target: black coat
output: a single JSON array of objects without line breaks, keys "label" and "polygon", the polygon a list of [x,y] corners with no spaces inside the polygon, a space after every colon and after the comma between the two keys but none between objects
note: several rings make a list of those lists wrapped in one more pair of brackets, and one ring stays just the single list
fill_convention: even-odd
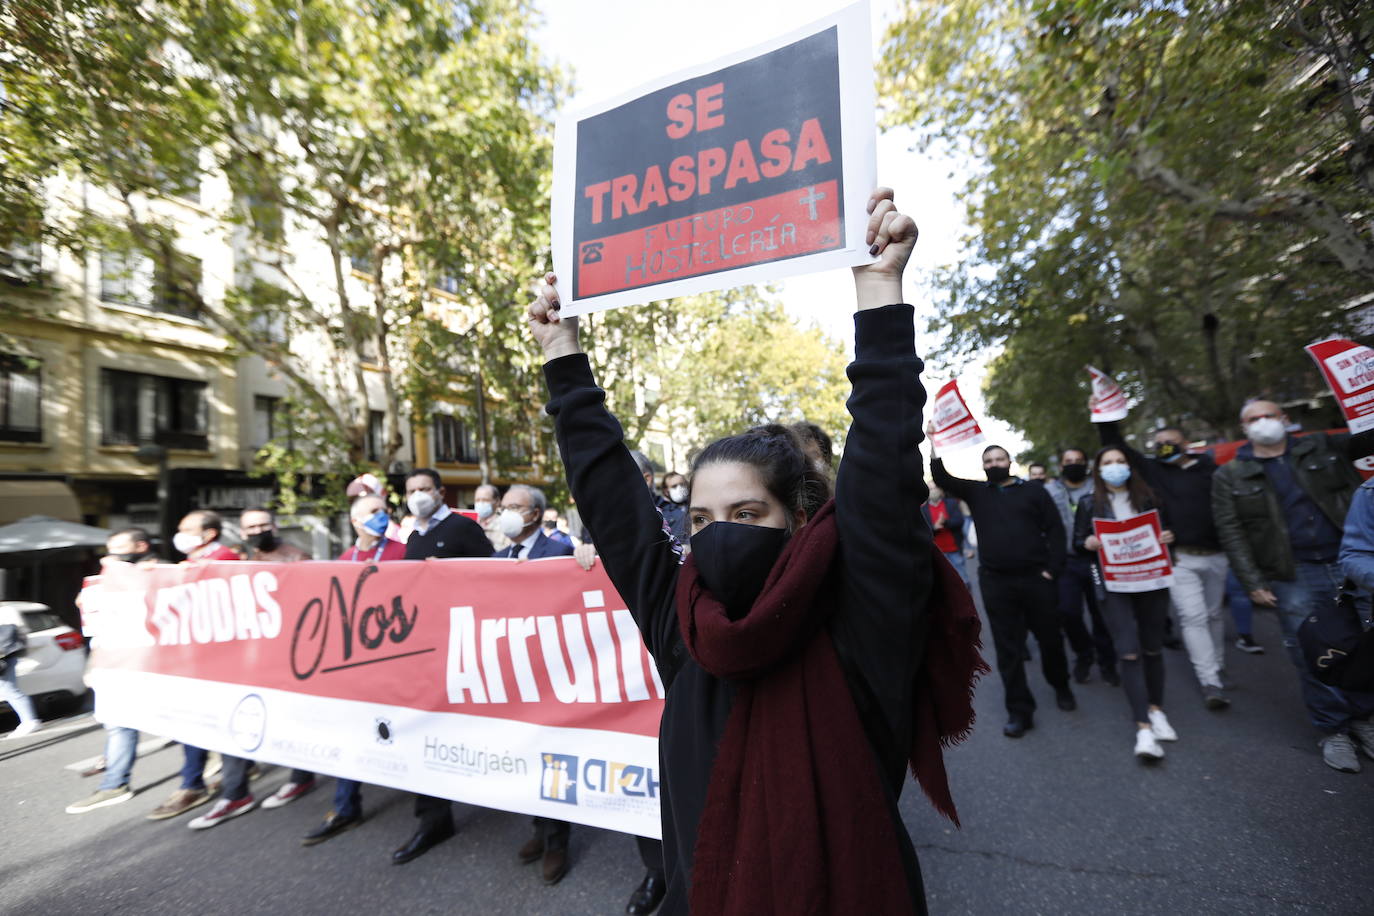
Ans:
[{"label": "black coat", "polygon": [[[879,767],[918,909],[925,910],[915,856],[896,806],[912,741],[912,708],[917,662],[923,655],[928,600],[932,584],[931,532],[917,512],[927,495],[918,448],[925,395],[914,350],[913,309],[909,306],[890,306],[856,314],[856,359],[847,369],[854,388],[847,404],[853,419],[836,482],[836,510],[839,538],[840,605],[828,628],[872,747],[854,749],[856,767]],[[693,850],[717,747],[731,709],[734,687],[702,670],[687,654],[680,636],[674,592],[683,554],[623,442],[622,427],[604,407],[605,392],[596,386],[586,356],[578,354],[551,361],[544,368],[558,442],[575,502],[595,535],[598,552],[614,585],[634,616],[668,690],[660,734],[661,798],[668,891],[661,912],[670,916],[687,913]]]}]

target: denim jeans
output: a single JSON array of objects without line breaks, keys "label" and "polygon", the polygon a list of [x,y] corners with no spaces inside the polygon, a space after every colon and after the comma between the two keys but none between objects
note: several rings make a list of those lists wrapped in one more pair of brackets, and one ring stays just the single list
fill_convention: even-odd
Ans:
[{"label": "denim jeans", "polygon": [[336,790],[334,795],[333,810],[339,817],[353,817],[362,816],[360,782],[339,778],[336,781]]},{"label": "denim jeans", "polygon": [[118,789],[129,784],[133,765],[135,761],[139,732],[129,728],[112,726],[107,728],[107,739],[105,751],[105,772],[98,789],[103,790]]},{"label": "denim jeans", "polygon": [[1345,728],[1355,713],[1343,692],[1319,682],[1308,668],[1298,645],[1297,632],[1300,625],[1318,607],[1334,601],[1344,578],[1340,563],[1296,563],[1296,578],[1292,581],[1271,581],[1268,586],[1278,600],[1278,613],[1284,644],[1293,663],[1298,668],[1304,701],[1313,724],[1322,731],[1333,733]]},{"label": "denim jeans", "polygon": [[1226,599],[1230,607],[1230,612],[1238,634],[1244,636],[1253,636],[1253,607],[1247,593],[1240,583],[1233,571],[1228,571],[1226,583]]},{"label": "denim jeans", "polygon": [[208,751],[191,745],[183,744],[184,763],[180,774],[181,778],[180,788],[184,789],[205,790],[204,773],[208,758]]},{"label": "denim jeans", "polygon": [[944,556],[946,557],[965,584],[971,587],[964,557],[961,550],[957,550],[950,552],[944,552]]},{"label": "denim jeans", "polygon": [[0,677],[0,700],[7,701],[19,719],[21,724],[38,719],[31,699],[21,691],[17,685],[17,663],[22,654],[16,654],[0,662],[4,669],[3,673]]}]

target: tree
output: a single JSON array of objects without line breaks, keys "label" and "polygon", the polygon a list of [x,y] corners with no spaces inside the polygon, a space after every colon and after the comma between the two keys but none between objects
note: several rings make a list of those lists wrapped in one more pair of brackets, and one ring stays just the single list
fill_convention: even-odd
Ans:
[{"label": "tree", "polygon": [[[445,325],[480,332],[503,322],[514,292],[511,279],[534,273],[544,240],[551,115],[562,90],[561,79],[528,41],[532,11],[522,0],[389,0],[363,5],[334,0],[203,4],[182,0],[130,4],[91,0],[18,0],[0,20],[6,105],[0,163],[18,205],[6,211],[1,237],[41,211],[49,240],[79,253],[122,243],[139,254],[166,259],[177,249],[176,232],[160,199],[196,184],[202,171],[226,178],[234,203],[215,216],[244,236],[235,243],[248,257],[223,302],[206,302],[194,284],[184,279],[178,292],[242,350],[261,357],[290,382],[297,451],[270,453],[283,475],[324,468],[348,472],[363,463],[369,427],[368,373],[378,374],[384,394],[384,466],[401,446],[400,416],[424,411],[435,388],[451,382],[454,366]],[[517,381],[525,387],[504,392],[514,403],[530,393],[520,356],[508,373],[506,350],[474,340],[468,348],[470,365],[486,367],[499,388]],[[116,208],[53,207],[53,177],[67,175],[108,191]]]},{"label": "tree", "polygon": [[918,126],[927,144],[945,144],[980,163],[966,196],[974,238],[967,259],[940,279],[945,297],[935,327],[950,326],[949,349],[957,354],[1004,345],[989,386],[989,409],[1020,426],[1041,450],[1083,440],[1084,361],[1111,372],[1145,404],[1139,420],[1185,421],[1218,434],[1234,432],[1236,408],[1247,394],[1308,393],[1316,385],[1301,344],[1349,328],[1343,306],[1367,290],[1374,264],[1367,213],[1373,201],[1370,97],[1361,81],[1369,71],[1372,24],[1367,5],[1334,1],[1275,5],[1253,2],[1195,5],[1044,0],[1027,5],[994,1],[910,5],[888,36],[883,92],[892,122]]}]

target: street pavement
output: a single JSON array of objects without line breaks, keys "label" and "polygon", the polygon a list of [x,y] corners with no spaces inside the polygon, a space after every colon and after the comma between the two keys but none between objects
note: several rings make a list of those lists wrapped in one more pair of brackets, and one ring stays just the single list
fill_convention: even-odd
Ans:
[{"label": "street pavement", "polygon": [[[978,725],[970,741],[946,754],[962,830],[937,817],[916,785],[909,785],[900,804],[922,862],[930,910],[941,914],[1374,914],[1374,760],[1358,775],[1339,774],[1323,765],[1272,615],[1257,616],[1257,637],[1269,652],[1259,657],[1228,651],[1235,706],[1221,713],[1204,710],[1184,653],[1168,651],[1166,709],[1180,736],[1157,766],[1142,765],[1132,756],[1133,730],[1123,693],[1097,680],[1077,688],[1079,711],[1061,712],[1039,674],[1035,643],[1031,682],[1041,706],[1034,730],[1018,741],[1002,737],[1001,687],[994,673],[983,681],[977,695]],[[78,816],[63,814],[64,806],[96,788],[68,767],[102,752],[104,731],[86,715],[64,720],[28,738],[0,742],[0,912],[46,914],[408,914],[618,914],[643,874],[631,837],[574,826],[571,873],[556,887],[543,886],[536,865],[518,865],[514,852],[529,834],[527,817],[455,804],[459,835],[405,866],[390,865],[389,854],[414,829],[408,796],[389,789],[365,788],[366,824],[314,848],[301,848],[299,838],[327,812],[333,783],[280,810],[258,810],[208,831],[188,831],[189,816],[155,823],[144,817],[175,788],[181,753],[175,745],[144,755],[135,766],[133,801]],[[261,799],[285,780],[286,771],[270,767],[253,788]]]}]

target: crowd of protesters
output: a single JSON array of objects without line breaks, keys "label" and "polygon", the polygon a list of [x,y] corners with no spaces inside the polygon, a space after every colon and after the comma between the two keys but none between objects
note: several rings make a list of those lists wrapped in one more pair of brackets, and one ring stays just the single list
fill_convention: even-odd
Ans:
[{"label": "crowd of protesters", "polygon": [[[1057,456],[1059,477],[1049,477],[1045,463],[1031,463],[1025,480],[1010,474],[1010,455],[998,445],[987,446],[981,457],[987,481],[962,480],[949,474],[938,456],[932,463],[932,507],[946,494],[937,518],[944,522],[947,556],[962,560],[948,526],[959,524],[962,503],[970,515],[965,535],[979,534],[977,579],[991,629],[1008,715],[1003,734],[1016,739],[1035,726],[1036,704],[1025,673],[1027,632],[1035,634],[1044,673],[1061,711],[1075,710],[1071,682],[1088,683],[1095,666],[1104,683],[1122,686],[1134,730],[1134,754],[1149,762],[1164,757],[1163,743],[1180,739],[1165,713],[1164,647],[1185,649],[1196,680],[1198,702],[1219,713],[1232,706],[1226,652],[1264,653],[1251,627],[1255,609],[1273,609],[1325,764],[1343,773],[1360,772],[1359,754],[1374,758],[1374,694],[1330,686],[1317,678],[1299,646],[1299,626],[1336,602],[1347,578],[1369,590],[1372,577],[1360,574],[1374,564],[1374,531],[1369,513],[1358,511],[1374,494],[1352,464],[1364,445],[1345,434],[1302,433],[1278,404],[1258,397],[1243,404],[1238,417],[1247,438],[1230,461],[1219,466],[1205,448],[1193,448],[1185,431],[1168,425],[1151,432],[1146,453],[1128,446],[1117,421],[1096,423],[1101,445],[1092,457],[1084,447],[1065,448]],[[1152,510],[1158,512],[1171,562],[1171,581],[1143,591],[1119,592],[1107,590],[1093,520],[1124,520]],[[1235,632],[1234,644],[1226,636],[1228,602]],[[1170,695],[1180,703],[1177,684]]]},{"label": "crowd of protesters", "polygon": [[[560,319],[555,277],[548,275],[527,318],[546,359],[545,378],[574,503],[562,516],[535,485],[478,486],[471,513],[458,512],[438,471],[415,469],[394,499],[368,474],[348,485],[352,541],[338,560],[367,563],[452,557],[522,560],[571,555],[584,570],[601,562],[636,620],[668,692],[660,735],[664,842],[638,838],[645,874],[626,912],[893,912],[925,911],[919,863],[896,804],[910,771],[939,811],[958,822],[940,752],[972,725],[971,687],[981,665],[970,585],[982,595],[1008,715],[1003,734],[1018,739],[1036,726],[1037,700],[1026,670],[1030,634],[1059,711],[1077,710],[1074,686],[1098,677],[1124,694],[1137,757],[1155,762],[1179,736],[1166,716],[1164,649],[1175,639],[1188,653],[1203,705],[1219,712],[1230,706],[1223,604],[1230,588],[1238,651],[1262,652],[1249,623],[1254,608],[1275,610],[1326,765],[1357,773],[1360,752],[1374,758],[1374,695],[1338,689],[1315,677],[1298,646],[1298,626],[1337,596],[1346,577],[1374,587],[1374,490],[1360,482],[1339,435],[1297,435],[1280,405],[1251,400],[1240,411],[1248,442],[1221,468],[1173,426],[1154,431],[1146,454],[1130,447],[1116,424],[1099,423],[1100,449],[1070,448],[1018,478],[1007,450],[991,445],[981,455],[986,481],[959,479],[933,454],[929,490],[922,480],[919,446],[923,400],[910,306],[902,304],[902,273],[917,233],[883,188],[868,201],[873,264],[856,269],[855,361],[845,462],[834,472],[831,438],[812,423],[761,426],[711,443],[695,457],[689,474],[658,475],[643,454],[627,449],[578,341],[576,321]],[[321,776],[297,769],[259,803],[251,785],[261,769],[254,761],[184,746],[180,785],[148,818],[171,819],[208,805],[188,826],[203,831],[256,809],[289,805],[319,787]],[[282,537],[272,512],[255,507],[240,514],[238,547],[226,543],[224,519],[208,510],[182,518],[172,545],[189,562],[298,562],[309,557]],[[1173,577],[1156,588],[1118,593],[1105,587],[1096,522],[1126,519],[1158,512]],[[66,809],[77,815],[128,800],[138,734],[111,726],[98,791]],[[553,885],[569,871],[569,823],[535,817],[529,840],[514,853]],[[414,831],[390,856],[400,866],[456,836],[449,800],[416,795]],[[301,841],[313,846],[364,823],[363,785],[336,778],[331,810]],[[156,564],[149,534],[133,527],[111,535],[106,563]],[[769,792],[768,782],[785,769],[807,791]],[[871,751],[872,768],[828,766],[863,749]]]}]

